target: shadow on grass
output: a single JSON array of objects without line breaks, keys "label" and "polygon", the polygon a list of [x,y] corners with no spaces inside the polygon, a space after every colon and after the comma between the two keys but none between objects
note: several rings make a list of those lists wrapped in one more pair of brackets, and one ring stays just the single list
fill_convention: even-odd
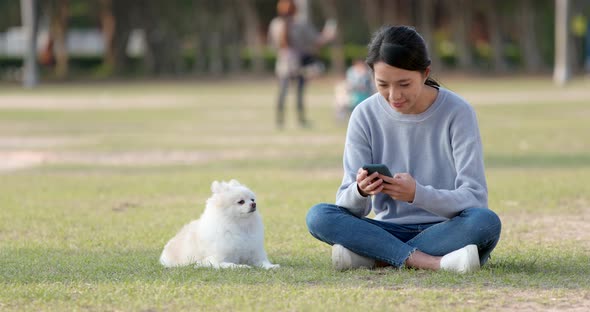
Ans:
[{"label": "shadow on grass", "polygon": [[576,154],[572,155],[554,154],[526,155],[510,155],[488,154],[485,158],[486,167],[491,168],[509,168],[513,167],[524,168],[567,168],[590,167],[590,155],[586,154]]},{"label": "shadow on grass", "polygon": [[541,250],[511,257],[496,257],[477,274],[460,275],[414,270],[357,270],[342,272],[335,272],[324,259],[310,259],[304,256],[296,257],[285,256],[274,260],[282,266],[277,270],[248,269],[236,270],[195,269],[190,266],[181,268],[167,269],[162,267],[158,261],[160,250],[138,250],[103,252],[93,252],[47,249],[5,249],[0,249],[0,282],[8,284],[62,283],[92,283],[137,282],[176,284],[190,283],[195,284],[270,284],[337,285],[341,287],[385,287],[393,284],[426,288],[454,287],[466,284],[477,284],[496,287],[537,288],[541,289],[552,288],[576,289],[590,287],[588,257],[582,253],[554,255],[544,255]]}]

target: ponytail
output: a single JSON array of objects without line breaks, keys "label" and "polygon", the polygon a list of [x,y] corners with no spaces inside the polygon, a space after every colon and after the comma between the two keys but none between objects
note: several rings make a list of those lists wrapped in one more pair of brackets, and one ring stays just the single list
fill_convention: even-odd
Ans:
[{"label": "ponytail", "polygon": [[424,84],[428,86],[434,87],[434,88],[438,89],[440,86],[440,84],[434,79],[428,76]]}]

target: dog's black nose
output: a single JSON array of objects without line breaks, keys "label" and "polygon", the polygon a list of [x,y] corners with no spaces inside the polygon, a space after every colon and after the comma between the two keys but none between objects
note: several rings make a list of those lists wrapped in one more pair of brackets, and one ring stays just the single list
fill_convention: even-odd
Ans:
[{"label": "dog's black nose", "polygon": [[250,205],[252,206],[250,207],[255,209],[256,207],[256,203],[254,202]]}]

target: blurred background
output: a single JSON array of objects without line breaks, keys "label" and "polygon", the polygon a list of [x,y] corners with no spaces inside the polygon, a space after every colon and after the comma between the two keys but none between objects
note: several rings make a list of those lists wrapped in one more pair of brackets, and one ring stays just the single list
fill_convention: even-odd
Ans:
[{"label": "blurred background", "polygon": [[[29,70],[29,86],[45,81],[165,77],[183,78],[206,77],[230,77],[238,75],[272,75],[276,53],[267,42],[268,25],[276,13],[276,0],[125,0],[0,0],[0,82],[26,82],[26,57],[34,61]],[[589,0],[497,0],[493,1],[441,0],[297,0],[299,18],[309,19],[320,31],[326,19],[336,19],[339,31],[336,40],[321,50],[319,56],[326,66],[326,73],[341,75],[354,59],[363,57],[372,32],[384,24],[412,24],[427,39],[436,73],[449,72],[476,74],[520,74],[551,75],[559,63],[564,67],[562,80],[587,72],[590,68]]]}]

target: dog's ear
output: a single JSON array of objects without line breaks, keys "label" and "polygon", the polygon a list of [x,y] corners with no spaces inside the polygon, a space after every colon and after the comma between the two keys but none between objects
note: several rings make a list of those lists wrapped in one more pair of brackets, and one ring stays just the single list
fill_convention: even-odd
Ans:
[{"label": "dog's ear", "polygon": [[239,183],[236,179],[232,179],[231,181],[230,179],[229,185],[235,187],[235,186],[239,186],[241,185],[240,182]]},{"label": "dog's ear", "polygon": [[222,183],[221,183],[217,181],[213,181],[211,185],[211,191],[214,193],[218,193],[222,191],[222,187],[223,187]]}]

